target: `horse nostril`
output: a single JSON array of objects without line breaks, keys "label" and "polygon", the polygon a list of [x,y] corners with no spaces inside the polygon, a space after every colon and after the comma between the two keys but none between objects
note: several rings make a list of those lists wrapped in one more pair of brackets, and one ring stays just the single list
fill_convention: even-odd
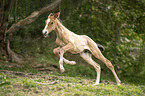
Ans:
[{"label": "horse nostril", "polygon": [[45,31],[44,35],[48,34],[47,33],[47,31]]},{"label": "horse nostril", "polygon": [[48,36],[48,32],[46,30],[43,35],[46,37]]}]

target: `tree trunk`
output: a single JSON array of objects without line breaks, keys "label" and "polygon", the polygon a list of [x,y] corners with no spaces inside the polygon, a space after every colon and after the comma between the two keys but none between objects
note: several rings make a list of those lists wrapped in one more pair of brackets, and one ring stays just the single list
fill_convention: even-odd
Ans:
[{"label": "tree trunk", "polygon": [[0,9],[0,19],[1,17],[0,22],[0,56],[1,56],[7,53],[6,50],[6,35],[8,24],[8,20],[9,22],[10,15],[14,2],[14,0],[9,0],[11,1],[5,0],[1,0],[3,1],[0,1],[1,8]]},{"label": "tree trunk", "polygon": [[[10,0],[12,1],[7,3],[11,3],[7,5],[1,1],[0,0],[0,5],[4,5],[0,8],[0,13],[1,11],[0,16],[1,16],[5,17],[5,21],[4,21],[0,19],[0,25],[4,25],[2,26],[0,26],[0,58],[2,55],[6,55],[11,61],[15,61],[16,62],[21,63],[23,59],[21,58],[20,57],[20,56],[11,50],[10,45],[10,38],[12,38],[12,36],[13,32],[17,32],[18,30],[26,25],[27,25],[33,22],[41,15],[52,10],[56,8],[61,1],[62,0],[55,0],[54,2],[43,8],[39,11],[35,11],[29,16],[24,19],[20,20],[18,23],[14,24],[7,30],[8,24],[8,22],[10,15],[11,10],[14,3],[14,0]],[[7,12],[9,13],[5,15],[3,12],[4,11],[3,6],[7,6],[6,7],[9,5],[9,6],[8,10],[9,9]]]}]

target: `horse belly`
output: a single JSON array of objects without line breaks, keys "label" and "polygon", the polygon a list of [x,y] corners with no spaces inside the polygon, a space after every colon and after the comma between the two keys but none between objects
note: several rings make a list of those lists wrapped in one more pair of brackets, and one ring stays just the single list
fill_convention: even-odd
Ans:
[{"label": "horse belly", "polygon": [[81,52],[85,50],[83,49],[88,49],[89,51],[89,48],[87,44],[87,40],[81,37],[80,37],[74,42],[75,50],[76,51],[79,53],[81,53]]}]

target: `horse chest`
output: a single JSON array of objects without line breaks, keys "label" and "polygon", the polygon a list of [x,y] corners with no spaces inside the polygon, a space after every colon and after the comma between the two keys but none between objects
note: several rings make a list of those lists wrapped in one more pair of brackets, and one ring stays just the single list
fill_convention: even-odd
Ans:
[{"label": "horse chest", "polygon": [[65,42],[63,42],[65,41],[59,38],[56,38],[56,44],[60,46],[64,46],[68,43]]},{"label": "horse chest", "polygon": [[68,39],[69,36],[67,34],[57,33],[56,44],[60,46],[64,46],[69,43],[69,37]]}]

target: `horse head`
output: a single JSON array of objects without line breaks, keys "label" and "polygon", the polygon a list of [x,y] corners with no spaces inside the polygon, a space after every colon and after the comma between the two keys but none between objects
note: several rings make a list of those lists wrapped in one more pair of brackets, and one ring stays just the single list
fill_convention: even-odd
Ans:
[{"label": "horse head", "polygon": [[42,32],[45,38],[46,37],[47,37],[49,33],[53,30],[55,30],[56,26],[56,23],[55,22],[58,17],[59,17],[60,13],[60,12],[57,13],[53,15],[51,12],[50,14],[45,22],[45,26]]}]

